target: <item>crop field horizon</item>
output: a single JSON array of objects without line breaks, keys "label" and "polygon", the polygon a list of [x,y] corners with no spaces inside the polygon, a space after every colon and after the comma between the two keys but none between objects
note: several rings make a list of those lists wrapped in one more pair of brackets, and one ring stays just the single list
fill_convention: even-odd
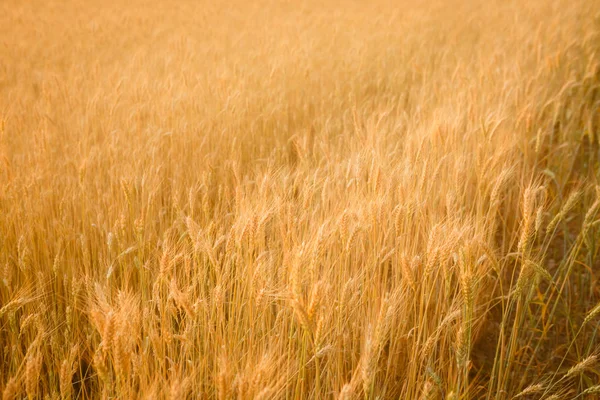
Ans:
[{"label": "crop field horizon", "polygon": [[5,0],[0,3],[0,393],[3,399],[316,399],[517,400],[597,399],[600,395],[600,11],[594,0],[448,0],[398,1],[266,0],[230,2],[145,0]]}]

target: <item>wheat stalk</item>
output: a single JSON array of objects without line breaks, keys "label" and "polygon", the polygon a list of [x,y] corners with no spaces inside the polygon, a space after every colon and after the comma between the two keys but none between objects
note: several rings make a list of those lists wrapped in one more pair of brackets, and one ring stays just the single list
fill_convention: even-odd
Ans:
[{"label": "wheat stalk", "polygon": [[581,374],[583,372],[587,370],[596,363],[597,359],[597,355],[591,355],[586,358],[568,370],[567,374],[565,376],[566,378]]},{"label": "wheat stalk", "polygon": [[520,392],[512,398],[517,398],[522,397],[533,394],[538,393],[544,390],[544,385],[540,383],[536,383],[538,384],[533,384],[527,387]]}]

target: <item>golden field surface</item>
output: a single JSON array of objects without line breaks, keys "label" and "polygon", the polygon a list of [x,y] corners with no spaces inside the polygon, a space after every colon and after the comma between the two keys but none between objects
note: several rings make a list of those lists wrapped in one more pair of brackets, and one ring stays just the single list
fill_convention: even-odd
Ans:
[{"label": "golden field surface", "polygon": [[183,1],[149,0],[5,0],[0,3],[0,391],[3,400],[28,399],[593,399],[600,395],[600,8],[595,0],[387,1],[329,0]]}]

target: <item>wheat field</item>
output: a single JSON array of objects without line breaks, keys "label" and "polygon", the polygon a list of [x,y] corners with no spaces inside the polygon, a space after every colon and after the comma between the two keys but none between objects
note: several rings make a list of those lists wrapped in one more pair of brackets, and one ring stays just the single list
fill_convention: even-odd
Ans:
[{"label": "wheat field", "polygon": [[0,4],[0,391],[3,399],[461,399],[593,399],[600,395],[600,10],[595,0],[412,0],[265,0],[228,2],[145,0],[3,0]]}]

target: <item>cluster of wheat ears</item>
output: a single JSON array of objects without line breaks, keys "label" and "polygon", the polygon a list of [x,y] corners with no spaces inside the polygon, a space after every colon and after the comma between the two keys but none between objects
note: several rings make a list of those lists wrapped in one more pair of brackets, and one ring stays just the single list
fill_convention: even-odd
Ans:
[{"label": "cluster of wheat ears", "polygon": [[0,393],[3,399],[478,399],[594,399],[600,391],[600,10],[595,0],[394,0],[202,1],[131,0],[0,1]]}]

